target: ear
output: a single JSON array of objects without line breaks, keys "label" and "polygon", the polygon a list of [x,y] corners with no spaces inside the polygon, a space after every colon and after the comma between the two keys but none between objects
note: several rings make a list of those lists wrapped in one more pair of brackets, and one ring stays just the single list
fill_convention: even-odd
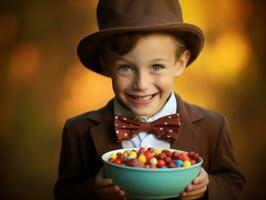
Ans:
[{"label": "ear", "polygon": [[189,50],[185,50],[179,57],[175,64],[175,76],[179,76],[182,75],[185,70],[190,57],[190,52]]}]

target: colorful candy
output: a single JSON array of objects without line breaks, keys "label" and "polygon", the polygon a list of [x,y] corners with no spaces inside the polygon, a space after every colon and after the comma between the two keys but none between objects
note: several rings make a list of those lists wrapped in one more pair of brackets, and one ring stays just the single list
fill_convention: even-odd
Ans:
[{"label": "colorful candy", "polygon": [[185,160],[183,163],[184,168],[185,167],[187,167],[191,166],[191,162],[189,160]]},{"label": "colorful candy", "polygon": [[152,157],[154,158],[150,159],[150,165],[152,166],[156,166],[158,162],[159,161],[155,158],[157,157]]},{"label": "colorful candy", "polygon": [[142,162],[140,163],[145,164],[147,160],[144,154],[141,153],[138,157],[139,162]]},{"label": "colorful candy", "polygon": [[195,164],[200,161],[200,159],[199,154],[194,152],[184,153],[185,152],[180,153],[177,151],[165,149],[164,150],[149,148],[147,149],[143,147],[142,147],[138,150],[126,150],[123,152],[113,153],[109,155],[109,159],[108,160],[113,163],[119,165],[124,165],[134,167],[150,168],[152,169],[159,168],[161,169],[168,168],[189,167]]}]

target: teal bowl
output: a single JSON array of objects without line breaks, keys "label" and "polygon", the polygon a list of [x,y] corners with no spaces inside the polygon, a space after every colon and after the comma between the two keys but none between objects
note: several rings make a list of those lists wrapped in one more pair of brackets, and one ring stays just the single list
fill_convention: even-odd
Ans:
[{"label": "teal bowl", "polygon": [[[162,199],[169,198],[178,197],[184,190],[198,175],[200,171],[203,160],[201,157],[199,162],[189,167],[156,169],[142,168],[131,167],[123,165],[117,165],[108,161],[109,155],[114,153],[123,152],[126,150],[133,150],[131,149],[121,149],[108,152],[102,155],[102,159],[104,162],[105,176],[112,179],[114,183],[120,186],[126,193],[129,198],[140,199]],[[169,149],[170,151],[185,152],[179,150]]]}]

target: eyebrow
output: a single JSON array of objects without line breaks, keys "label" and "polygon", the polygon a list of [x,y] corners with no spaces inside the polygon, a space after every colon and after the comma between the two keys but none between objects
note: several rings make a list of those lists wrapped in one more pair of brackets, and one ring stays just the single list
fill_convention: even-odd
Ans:
[{"label": "eyebrow", "polygon": [[125,58],[117,56],[116,59],[116,61],[124,61],[129,63],[133,63],[131,61]]},{"label": "eyebrow", "polygon": [[163,58],[157,58],[150,60],[153,62],[163,61],[167,61],[167,59]]},{"label": "eyebrow", "polygon": [[[119,61],[124,61],[129,63],[133,63],[131,61],[125,58],[121,57],[117,57],[116,60]],[[167,61],[167,59],[163,58],[156,58],[151,60],[149,61],[152,62],[165,61]]]}]

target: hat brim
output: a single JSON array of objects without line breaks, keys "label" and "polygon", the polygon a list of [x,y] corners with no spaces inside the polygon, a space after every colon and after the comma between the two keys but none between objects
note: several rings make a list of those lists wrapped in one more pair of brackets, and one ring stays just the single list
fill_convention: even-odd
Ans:
[{"label": "hat brim", "polygon": [[99,62],[97,58],[97,54],[101,45],[108,37],[119,34],[130,32],[169,32],[173,33],[185,42],[187,46],[191,53],[189,61],[187,66],[191,64],[197,57],[202,49],[204,44],[204,35],[201,29],[191,24],[185,23],[175,23],[173,24],[164,24],[159,26],[143,27],[128,27],[107,29],[96,32],[87,36],[80,41],[78,45],[77,52],[80,60],[83,65],[89,69],[95,72],[107,76],[103,72]]}]

